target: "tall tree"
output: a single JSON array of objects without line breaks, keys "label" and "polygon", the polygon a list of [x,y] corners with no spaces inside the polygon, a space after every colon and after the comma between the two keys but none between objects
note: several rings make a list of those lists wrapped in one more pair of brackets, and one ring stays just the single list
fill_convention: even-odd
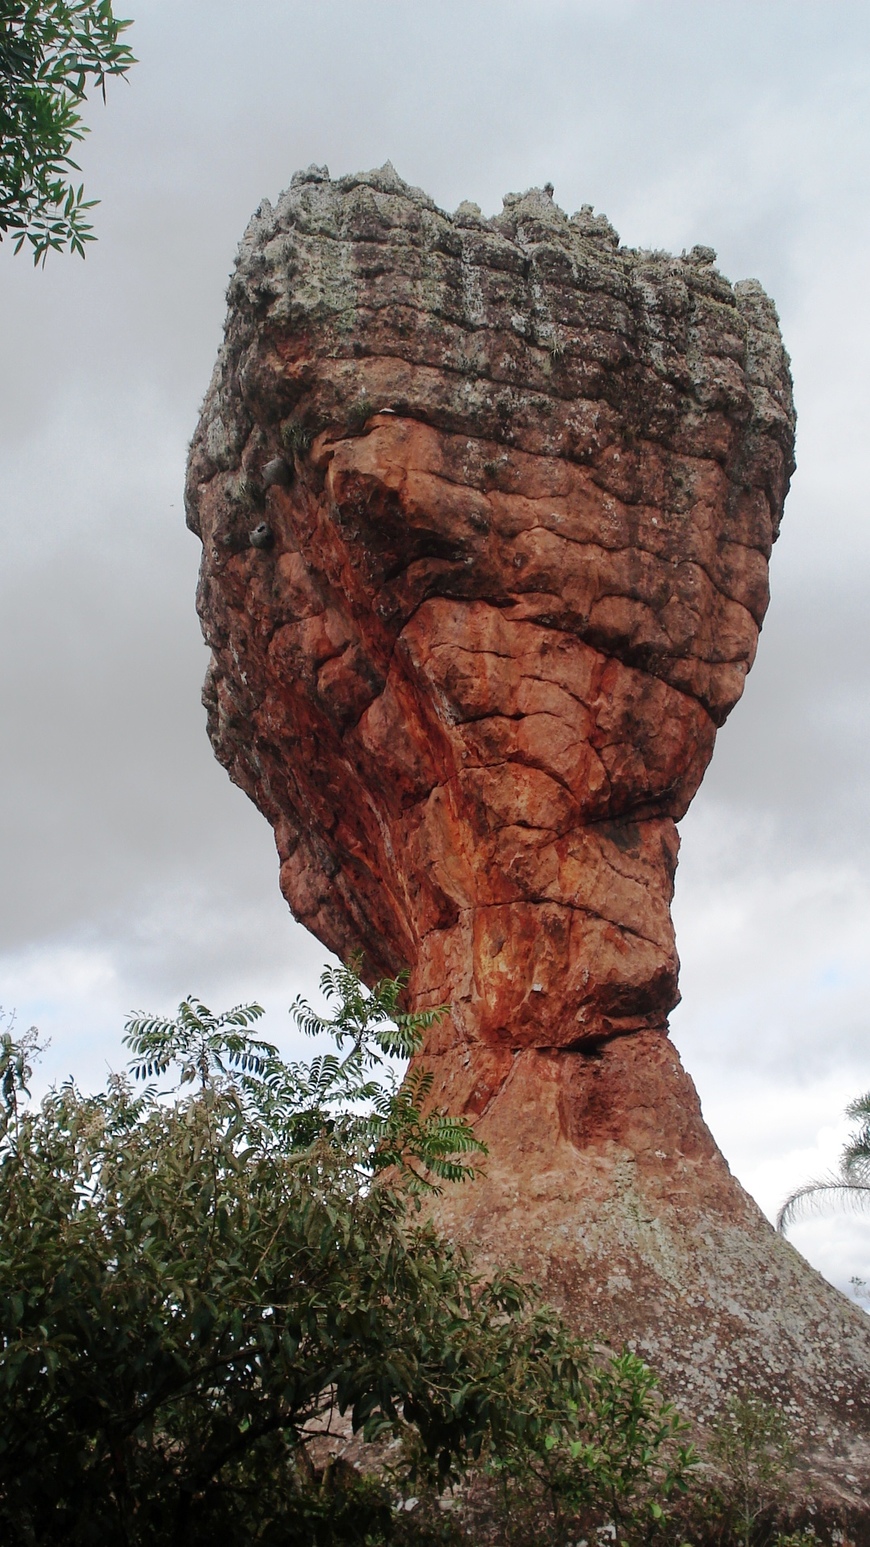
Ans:
[{"label": "tall tree", "polygon": [[111,0],[0,0],[0,238],[13,235],[16,253],[29,242],[35,263],[44,262],[49,251],[67,248],[84,256],[86,243],[95,239],[87,215],[97,201],[85,199],[83,184],[76,187],[71,174],[80,170],[71,152],[88,131],[79,112],[91,87],[104,94],[109,75],[125,76],[135,59],[121,35],[132,23],[114,17]]}]

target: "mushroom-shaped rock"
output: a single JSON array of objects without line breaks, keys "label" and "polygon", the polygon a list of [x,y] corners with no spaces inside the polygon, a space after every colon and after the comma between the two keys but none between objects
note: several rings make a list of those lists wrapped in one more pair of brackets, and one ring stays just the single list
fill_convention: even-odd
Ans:
[{"label": "mushroom-shaped rock", "polygon": [[[670,913],[678,828],[711,756],[716,731],[740,696],[768,602],[768,563],[793,465],[794,418],[788,367],[773,306],[757,283],[728,284],[703,246],[682,257],[624,249],[611,225],[587,206],[569,220],[546,190],[511,196],[492,220],[467,202],[451,218],[388,167],[331,182],[323,167],[297,175],[274,209],[264,203],[246,231],[231,284],[226,336],[190,456],[188,518],[204,543],[199,609],[212,657],[205,693],[215,753],[275,828],[282,890],[295,915],[340,957],[361,951],[371,976],[409,968],[411,1002],[451,1006],[423,1052],[440,1102],[473,1118],[490,1151],[485,1176],[442,1197],[439,1221],[474,1244],[482,1263],[521,1261],[585,1329],[631,1343],[661,1371],[671,1394],[702,1422],[728,1391],[754,1389],[793,1402],[818,1489],[849,1495],[845,1472],[870,1479],[862,1428],[869,1414],[870,1332],[862,1315],[777,1237],[718,1153],[666,1030],[679,972]],[[269,544],[243,540],[263,522]],[[289,475],[262,477],[278,461]]]}]

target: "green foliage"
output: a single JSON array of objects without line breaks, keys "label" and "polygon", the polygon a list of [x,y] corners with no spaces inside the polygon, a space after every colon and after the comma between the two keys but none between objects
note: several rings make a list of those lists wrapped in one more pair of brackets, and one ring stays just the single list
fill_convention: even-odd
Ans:
[{"label": "green foliage", "polygon": [[378,411],[377,405],[364,394],[347,409],[346,420],[349,433],[357,435],[364,430],[367,423]]},{"label": "green foliage", "polygon": [[121,35],[131,24],[114,17],[110,0],[0,0],[0,239],[9,232],[15,234],[15,252],[29,242],[35,263],[44,262],[49,250],[67,248],[84,256],[85,244],[95,238],[86,216],[96,201],[85,201],[83,186],[74,187],[69,174],[80,169],[70,153],[87,132],[79,113],[90,84],[104,94],[108,75],[125,75],[135,60]]},{"label": "green foliage", "polygon": [[[687,1427],[672,1405],[662,1400],[655,1375],[636,1355],[627,1350],[600,1365],[587,1360],[578,1369],[575,1394],[559,1408],[532,1414],[533,1421],[491,1466],[503,1483],[503,1513],[519,1540],[540,1538],[542,1520],[551,1522],[554,1542],[562,1542],[572,1519],[584,1526],[608,1522],[615,1540],[645,1540],[665,1530],[693,1480],[697,1459],[693,1446],[686,1443]],[[532,1403],[542,1387],[533,1388]]]},{"label": "green foliage", "polygon": [[846,1115],[859,1125],[845,1146],[843,1156],[843,1164],[853,1176],[870,1180],[870,1093],[866,1093],[851,1102],[846,1109]]},{"label": "green foliage", "polygon": [[277,1052],[274,1045],[251,1037],[249,1029],[265,1013],[259,1005],[238,1006],[217,1016],[191,996],[180,1004],[176,1018],[134,1017],[128,1021],[124,1042],[135,1054],[131,1068],[134,1078],[141,1079],[164,1075],[174,1064],[178,1066],[179,1086],[198,1079],[203,1089],[231,1072],[262,1075],[267,1063]]},{"label": "green foliage", "polygon": [[312,439],[312,432],[297,419],[291,418],[281,424],[281,440],[286,451],[295,456],[303,457],[310,448]]},{"label": "green foliage", "polygon": [[[408,1219],[402,1177],[415,1186],[449,1167],[444,1132],[478,1149],[459,1125],[423,1117],[404,1092],[395,1103],[381,1090],[376,1114],[344,1110],[366,1096],[377,1048],[413,1050],[425,1018],[398,1015],[389,1029],[384,1012],[396,1006],[401,985],[384,985],[367,997],[354,973],[327,974],[326,987],[339,997],[335,1034],[351,1048],[342,1059],[317,1059],[305,1079],[250,1029],[261,1012],[252,1005],[216,1017],[194,998],[184,1002],[175,1020],[136,1017],[126,1033],[138,1074],[175,1076],[174,1100],[115,1076],[101,1095],[85,1096],[70,1082],[33,1107],[23,1102],[31,1043],[7,1038],[0,1048],[0,1358],[0,1535],[5,1542],[211,1541],[218,1524],[226,1541],[257,1539],[328,1506],[322,1491],[312,1493],[301,1458],[312,1429],[335,1407],[369,1435],[412,1423],[427,1454],[444,1475],[481,1447],[501,1410],[492,1352],[508,1341],[505,1316],[525,1316],[524,1294],[509,1280],[478,1287],[462,1255],[440,1241],[431,1226]],[[325,1024],[299,1005],[312,1030]]]},{"label": "green foliage", "polygon": [[[711,1512],[720,1515],[727,1539],[749,1547],[759,1539],[759,1524],[771,1521],[786,1500],[795,1452],[787,1419],[781,1409],[754,1396],[731,1398],[713,1430],[708,1449],[719,1475],[719,1486],[713,1491],[707,1505]],[[777,1537],[777,1542],[789,1539]]]},{"label": "green foliage", "polygon": [[485,1153],[467,1123],[438,1111],[424,1110],[431,1091],[432,1075],[421,1069],[413,1070],[400,1086],[386,1059],[409,1057],[420,1050],[425,1031],[445,1014],[444,1006],[409,1014],[400,1008],[405,977],[377,982],[370,992],[362,984],[356,963],[323,971],[319,987],[336,1014],[324,1018],[299,997],[291,1010],[299,1029],[311,1037],[330,1036],[342,1056],[329,1052],[306,1062],[285,1063],[274,1044],[251,1035],[250,1029],[264,1014],[259,1005],[239,1006],[216,1017],[193,997],[180,1004],[176,1019],[136,1016],[127,1023],[125,1043],[133,1053],[132,1073],[140,1079],[162,1076],[173,1065],[179,1069],[179,1086],[199,1079],[201,1088],[228,1086],[250,1129],[291,1152],[316,1141],[327,1142],[363,1175],[397,1168],[411,1193],[436,1190],[441,1182],[466,1180],[474,1174],[468,1157]]},{"label": "green foliage", "polygon": [[[173,1544],[396,1544],[453,1541],[460,1527],[438,1508],[438,1491],[473,1470],[497,1476],[510,1503],[619,1520],[621,1535],[645,1538],[664,1520],[692,1465],[677,1417],[659,1398],[653,1375],[630,1353],[596,1366],[585,1346],[513,1276],[478,1281],[463,1252],[441,1239],[419,1211],[419,1192],[468,1175],[481,1148],[462,1122],[423,1109],[430,1088],[425,1076],[400,1088],[384,1074],[384,1059],[413,1052],[440,1009],[410,1016],[401,1010],[401,979],[365,991],[353,967],[326,971],[321,984],[335,1014],[325,1019],[299,1000],[293,1010],[303,1030],[332,1036],[338,1048],[305,1064],[286,1063],[255,1028],[263,1012],[254,1004],[217,1015],[190,997],[174,1018],[134,1017],[125,1035],[142,1088],[117,1075],[95,1096],[68,1082],[34,1105],[25,1092],[37,1039],[0,1035],[0,1538],[8,1547]],[[399,1463],[372,1475],[313,1463],[320,1435],[339,1413],[367,1440],[400,1438]],[[407,1484],[426,1493],[431,1508],[413,1517],[394,1505]]]},{"label": "green foliage", "polygon": [[833,1204],[845,1208],[866,1209],[870,1204],[870,1092],[857,1098],[846,1107],[846,1115],[858,1125],[843,1149],[838,1170],[829,1175],[809,1181],[790,1194],[780,1209],[777,1220],[777,1229],[783,1233],[807,1210]]},{"label": "green foliage", "polygon": [[[385,1507],[382,1492],[354,1482],[351,1494],[312,1486],[304,1460],[306,1439],[334,1407],[370,1436],[411,1423],[431,1464],[446,1476],[503,1424],[498,1380],[511,1365],[505,1317],[526,1315],[523,1294],[510,1280],[478,1287],[462,1255],[440,1241],[431,1226],[408,1220],[401,1180],[424,1184],[428,1169],[449,1170],[445,1133],[474,1147],[462,1126],[424,1117],[404,1091],[395,1102],[381,1089],[375,1113],[349,1111],[368,1096],[379,1051],[415,1050],[425,1021],[397,1011],[400,984],[382,985],[369,997],[353,973],[327,974],[324,985],[339,1001],[334,1030],[345,1057],[325,1056],[305,1070],[282,1064],[274,1047],[250,1032],[261,1011],[249,1005],[215,1017],[196,999],[185,1001],[174,1021],[138,1016],[126,1033],[140,1076],[175,1075],[175,1100],[162,1099],[151,1085],[139,1096],[123,1077],[94,1097],[67,1083],[34,1108],[23,1101],[34,1039],[5,1038],[0,1049],[0,1336],[0,1523],[4,1542],[211,1541],[218,1526],[224,1539],[363,1540],[361,1521],[377,1526]],[[296,1014],[314,1031],[327,1025],[302,1004]]]},{"label": "green foliage", "polygon": [[814,1528],[810,1525],[789,1532],[779,1531],[773,1537],[773,1547],[820,1547],[820,1539]]}]

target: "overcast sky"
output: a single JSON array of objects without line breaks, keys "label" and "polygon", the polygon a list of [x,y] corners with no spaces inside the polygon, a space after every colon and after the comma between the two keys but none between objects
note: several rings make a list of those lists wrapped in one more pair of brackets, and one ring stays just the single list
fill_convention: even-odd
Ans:
[{"label": "overcast sky", "polygon": [[[772,603],[744,700],[725,727],[704,786],[685,822],[675,910],[684,997],[671,1025],[714,1132],[738,1176],[771,1214],[789,1188],[835,1161],[844,1133],[844,1102],[870,1086],[870,700],[867,597],[870,569],[866,452],[870,419],[870,7],[836,0],[291,0],[134,0],[136,69],[88,112],[93,131],[79,156],[100,239],[85,260],[52,257],[43,271],[0,247],[0,518],[2,522],[0,726],[0,1003],[53,1038],[45,1070],[95,1083],[122,1061],[121,1024],[130,1009],[170,1009],[191,989],[216,1006],[261,997],[277,1040],[289,1038],[288,1003],[299,989],[313,993],[325,952],[292,921],[279,895],[271,830],[211,758],[198,696],[206,660],[193,605],[199,543],[183,527],[183,460],[221,335],[227,274],[249,214],[313,160],[338,175],[390,161],[449,211],[467,197],[494,214],[504,193],[552,181],[564,210],[592,202],[632,245],[671,249],[711,244],[728,278],[758,277],[777,302],[796,380],[799,465],[772,565]],[[832,1218],[801,1225],[793,1239],[839,1285],[870,1274],[870,1219]]]}]

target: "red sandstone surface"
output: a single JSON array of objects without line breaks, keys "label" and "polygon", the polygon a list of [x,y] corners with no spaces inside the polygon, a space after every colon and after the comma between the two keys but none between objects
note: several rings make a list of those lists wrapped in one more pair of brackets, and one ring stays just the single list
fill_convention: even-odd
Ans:
[{"label": "red sandstone surface", "polygon": [[471,1241],[483,1262],[520,1260],[585,1329],[636,1345],[701,1422],[730,1390],[763,1390],[793,1405],[816,1488],[850,1496],[870,1475],[863,1432],[870,1409],[870,1333],[865,1318],[772,1233],[719,1154],[666,1030],[679,972],[670,913],[678,828],[712,754],[716,730],[741,695],[768,601],[767,567],[793,465],[794,418],[788,367],[773,306],[753,280],[731,287],[703,247],[681,257],[623,249],[609,223],[586,208],[568,220],[545,190],[511,198],[491,221],[470,204],[448,217],[389,168],[333,182],[315,167],[253,217],[230,284],[227,334],[191,451],[188,518],[204,542],[199,608],[212,657],[205,693],[214,751],[274,826],[284,895],[297,917],[342,958],[361,950],[371,976],[409,968],[411,1002],[452,1006],[423,1053],[444,1104],[473,1117],[491,1150],[485,1177],[439,1203],[440,1222]]}]

